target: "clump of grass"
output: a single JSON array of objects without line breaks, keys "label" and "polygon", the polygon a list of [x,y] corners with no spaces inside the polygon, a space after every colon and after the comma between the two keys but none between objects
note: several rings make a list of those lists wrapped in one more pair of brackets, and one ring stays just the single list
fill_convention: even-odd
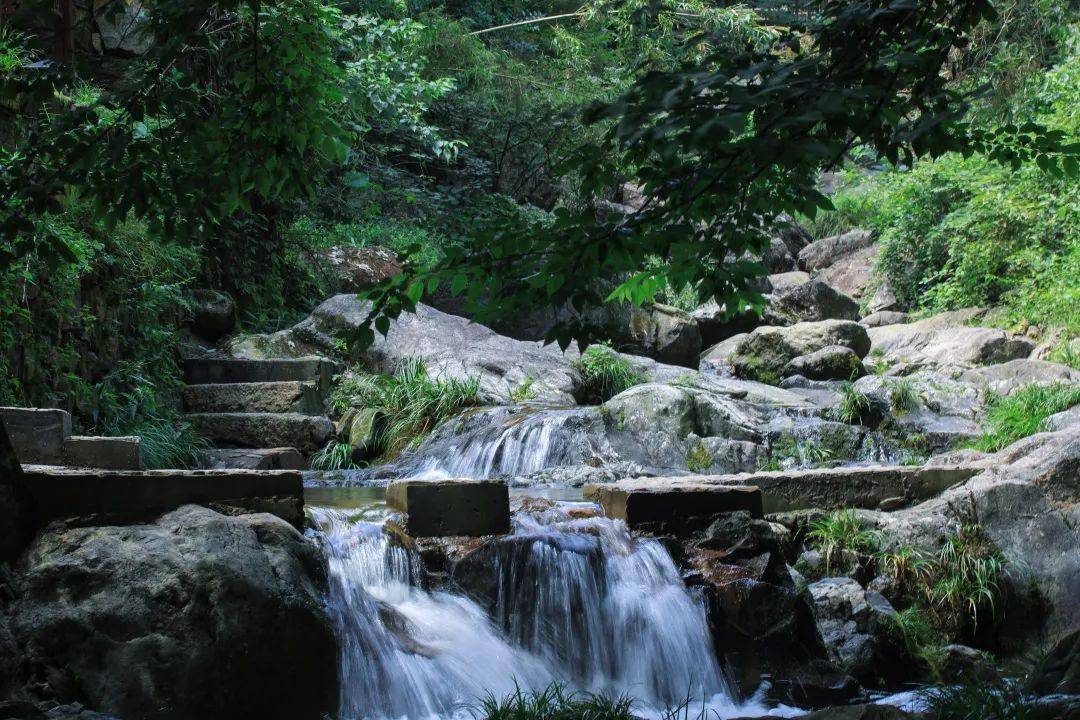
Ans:
[{"label": "clump of grass", "polygon": [[632,701],[628,697],[611,698],[601,695],[568,691],[560,684],[554,683],[542,690],[526,692],[518,688],[506,697],[499,699],[490,694],[479,702],[479,706],[473,709],[473,715],[476,720],[633,720]]},{"label": "clump of grass", "polygon": [[203,467],[206,462],[206,452],[211,446],[210,442],[198,433],[191,424],[181,420],[156,419],[145,421],[134,427],[129,433],[141,437],[140,451],[143,467],[147,469],[187,469]]},{"label": "clump of grass", "polygon": [[869,414],[871,409],[870,399],[866,394],[854,387],[854,384],[849,381],[842,384],[840,390],[841,398],[839,406],[835,409],[835,416],[841,422],[849,424],[861,424]]},{"label": "clump of grass", "polygon": [[918,407],[920,399],[913,382],[908,379],[897,378],[887,381],[890,402],[894,415],[902,416],[914,411]]},{"label": "clump of grass", "polygon": [[936,687],[923,691],[923,698],[927,704],[929,717],[935,720],[1034,720],[1045,716],[1021,684],[1005,680],[994,682],[975,682]]},{"label": "clump of grass", "polygon": [[948,643],[945,635],[927,620],[924,610],[915,604],[893,615],[886,616],[887,628],[895,635],[911,658],[924,664],[934,678],[939,678],[945,657],[944,646]]},{"label": "clump of grass", "polygon": [[890,364],[886,359],[883,352],[879,349],[873,349],[864,362],[864,366],[869,373],[874,375],[881,376],[885,375],[890,368]]},{"label": "clump of grass", "polygon": [[702,441],[698,440],[686,455],[686,465],[691,472],[700,473],[712,466],[714,459]]},{"label": "clump of grass", "polygon": [[1001,593],[1000,582],[1005,570],[1005,560],[1000,551],[977,524],[965,524],[955,533],[947,537],[939,552],[933,574],[935,581],[928,588],[928,599],[933,609],[949,623],[960,626],[968,625],[972,627],[978,624],[980,610],[994,612],[996,599]]},{"label": "clump of grass", "polygon": [[374,375],[357,370],[342,378],[331,399],[333,406],[340,412],[352,406],[378,409],[386,420],[376,438],[376,454],[380,460],[390,460],[404,450],[415,446],[422,438],[439,424],[463,408],[479,404],[479,381],[474,378],[464,381],[454,379],[432,380],[428,376],[422,359],[410,358],[403,361],[392,375]]},{"label": "clump of grass", "polygon": [[996,452],[1018,440],[1044,430],[1046,419],[1054,414],[1068,409],[1080,402],[1080,385],[1059,384],[1045,386],[1035,385],[1025,387],[1010,396],[998,396],[991,399],[988,406],[986,420],[987,429],[975,443],[976,448],[985,452]]},{"label": "clump of grass", "polygon": [[353,469],[359,466],[353,460],[353,449],[349,443],[343,443],[333,438],[326,446],[311,456],[309,463],[312,470],[334,470]]},{"label": "clump of grass", "polygon": [[807,538],[818,547],[824,560],[826,573],[830,573],[833,566],[838,563],[846,563],[845,556],[849,553],[857,557],[868,556],[876,551],[881,540],[878,533],[868,528],[852,508],[834,512],[813,522]]},{"label": "clump of grass", "polygon": [[1066,337],[1050,355],[1048,359],[1054,362],[1058,362],[1076,370],[1080,370],[1080,351],[1074,348],[1074,342]]},{"label": "clump of grass", "polygon": [[645,377],[626,360],[614,352],[609,345],[595,344],[589,347],[575,363],[575,367],[583,377],[580,389],[580,401],[584,403],[601,403],[630,388],[645,382]]},{"label": "clump of grass", "polygon": [[882,572],[892,578],[893,582],[900,587],[911,587],[928,577],[932,569],[932,562],[924,551],[909,545],[890,550],[882,550],[877,553],[878,564]]},{"label": "clump of grass", "polygon": [[783,435],[773,446],[767,460],[759,466],[757,470],[770,471],[776,471],[794,468],[811,468],[821,466],[834,458],[834,451],[813,439],[800,440],[790,435]]},{"label": "clump of grass", "polygon": [[538,392],[533,387],[535,381],[532,375],[528,375],[519,385],[511,390],[509,394],[509,398],[512,402],[519,403],[532,399],[538,396]]}]

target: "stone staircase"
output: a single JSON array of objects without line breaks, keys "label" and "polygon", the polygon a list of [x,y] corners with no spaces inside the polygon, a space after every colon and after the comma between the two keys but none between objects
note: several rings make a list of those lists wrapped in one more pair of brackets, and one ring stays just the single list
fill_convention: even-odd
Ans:
[{"label": "stone staircase", "polygon": [[252,360],[214,359],[188,359],[184,364],[184,373],[187,384],[182,396],[186,419],[217,447],[209,453],[209,466],[214,469],[304,469],[308,466],[306,458],[323,447],[334,434],[334,424],[325,416],[324,401],[338,366],[322,358]]},{"label": "stone staircase", "polygon": [[137,470],[141,468],[141,438],[128,436],[117,437],[81,436],[72,435],[71,414],[61,409],[41,408],[0,407],[0,420],[6,428],[17,456],[23,464],[118,470]]}]

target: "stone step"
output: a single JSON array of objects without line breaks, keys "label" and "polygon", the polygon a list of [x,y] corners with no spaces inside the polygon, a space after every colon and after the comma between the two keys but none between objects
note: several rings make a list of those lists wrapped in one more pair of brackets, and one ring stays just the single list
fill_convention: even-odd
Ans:
[{"label": "stone step", "polygon": [[206,452],[208,468],[213,470],[236,469],[267,470],[303,470],[308,469],[308,463],[297,449],[289,447],[283,448],[273,448],[251,449],[246,448],[226,449],[214,449]]},{"label": "stone step", "polygon": [[163,470],[141,471],[82,470],[28,465],[23,468],[26,489],[30,502],[37,510],[35,521],[42,526],[54,519],[69,519],[76,524],[97,525],[134,522],[151,519],[186,504],[204,505],[227,512],[267,512],[275,514],[298,528],[303,528],[303,487],[301,473],[293,471],[256,471],[252,470],[200,471]]},{"label": "stone step", "polygon": [[301,381],[314,381],[320,390],[325,391],[331,386],[333,375],[340,370],[336,364],[323,358],[302,358],[296,359],[245,360],[235,359],[185,359],[183,366],[185,381],[189,384],[237,383],[251,383]]},{"label": "stone step", "polygon": [[642,478],[603,484],[587,484],[584,489],[584,497],[599,503],[608,517],[625,521],[630,530],[680,536],[706,529],[718,515],[740,511],[747,512],[756,519],[763,516],[762,494],[758,487],[747,485],[715,485],[698,482],[696,478],[679,477],[675,478]]},{"label": "stone step", "polygon": [[334,434],[334,425],[328,418],[294,413],[193,413],[185,415],[198,432],[216,444],[227,447],[258,448],[292,447],[307,455],[321,449]]},{"label": "stone step", "polygon": [[406,514],[406,533],[413,537],[478,536],[508,533],[510,528],[508,487],[504,481],[455,479],[425,481],[410,479],[390,481],[386,493],[387,505]]},{"label": "stone step", "polygon": [[137,436],[103,437],[85,436],[72,436],[65,439],[63,446],[63,465],[74,468],[94,468],[110,470],[138,470],[142,469],[141,452],[141,438]]},{"label": "stone step", "polygon": [[231,383],[213,383],[189,385],[183,389],[182,398],[185,411],[191,413],[244,412],[297,413],[309,415],[324,415],[323,400],[315,381],[280,381],[274,382]]},{"label": "stone step", "polygon": [[8,433],[14,450],[21,463],[28,464],[58,465],[63,464],[64,442],[71,434],[71,417],[66,411],[58,409],[26,408],[15,407],[0,407],[0,418]]}]

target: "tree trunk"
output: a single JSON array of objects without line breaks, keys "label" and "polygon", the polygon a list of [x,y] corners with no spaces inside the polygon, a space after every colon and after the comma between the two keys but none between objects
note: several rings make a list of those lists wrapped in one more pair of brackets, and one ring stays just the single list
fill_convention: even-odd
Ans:
[{"label": "tree trunk", "polygon": [[19,461],[12,446],[4,424],[0,420],[0,563],[13,561],[27,544],[30,527],[30,515],[26,496],[24,479]]},{"label": "tree trunk", "polygon": [[73,60],[75,46],[74,39],[74,13],[73,0],[55,0],[54,10],[55,16],[55,55],[57,60],[64,63],[69,63]]}]

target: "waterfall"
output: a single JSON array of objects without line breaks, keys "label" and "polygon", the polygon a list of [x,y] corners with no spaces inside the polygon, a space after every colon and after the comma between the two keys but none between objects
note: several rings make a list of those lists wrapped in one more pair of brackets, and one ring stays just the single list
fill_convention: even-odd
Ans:
[{"label": "waterfall", "polygon": [[516,515],[513,534],[484,545],[454,568],[455,592],[423,589],[419,556],[387,537],[380,523],[354,519],[342,511],[313,508],[311,513],[328,552],[330,577],[329,607],[341,638],[341,720],[404,718],[469,717],[466,710],[489,693],[499,699],[517,688],[540,690],[556,680],[576,689],[634,697],[639,714],[652,717],[692,696],[719,717],[733,717],[757,708],[735,705],[713,648],[702,602],[685,587],[671,558],[658,541],[632,538],[621,523],[600,518],[572,520],[560,511]]},{"label": "waterfall", "polygon": [[588,430],[589,424],[598,421],[598,414],[591,408],[556,409],[523,407],[511,408],[500,407],[471,412],[459,422],[449,421],[415,452],[412,461],[401,464],[405,475],[433,470],[445,472],[452,476],[482,479],[525,475],[554,467],[585,464],[601,454]]}]

